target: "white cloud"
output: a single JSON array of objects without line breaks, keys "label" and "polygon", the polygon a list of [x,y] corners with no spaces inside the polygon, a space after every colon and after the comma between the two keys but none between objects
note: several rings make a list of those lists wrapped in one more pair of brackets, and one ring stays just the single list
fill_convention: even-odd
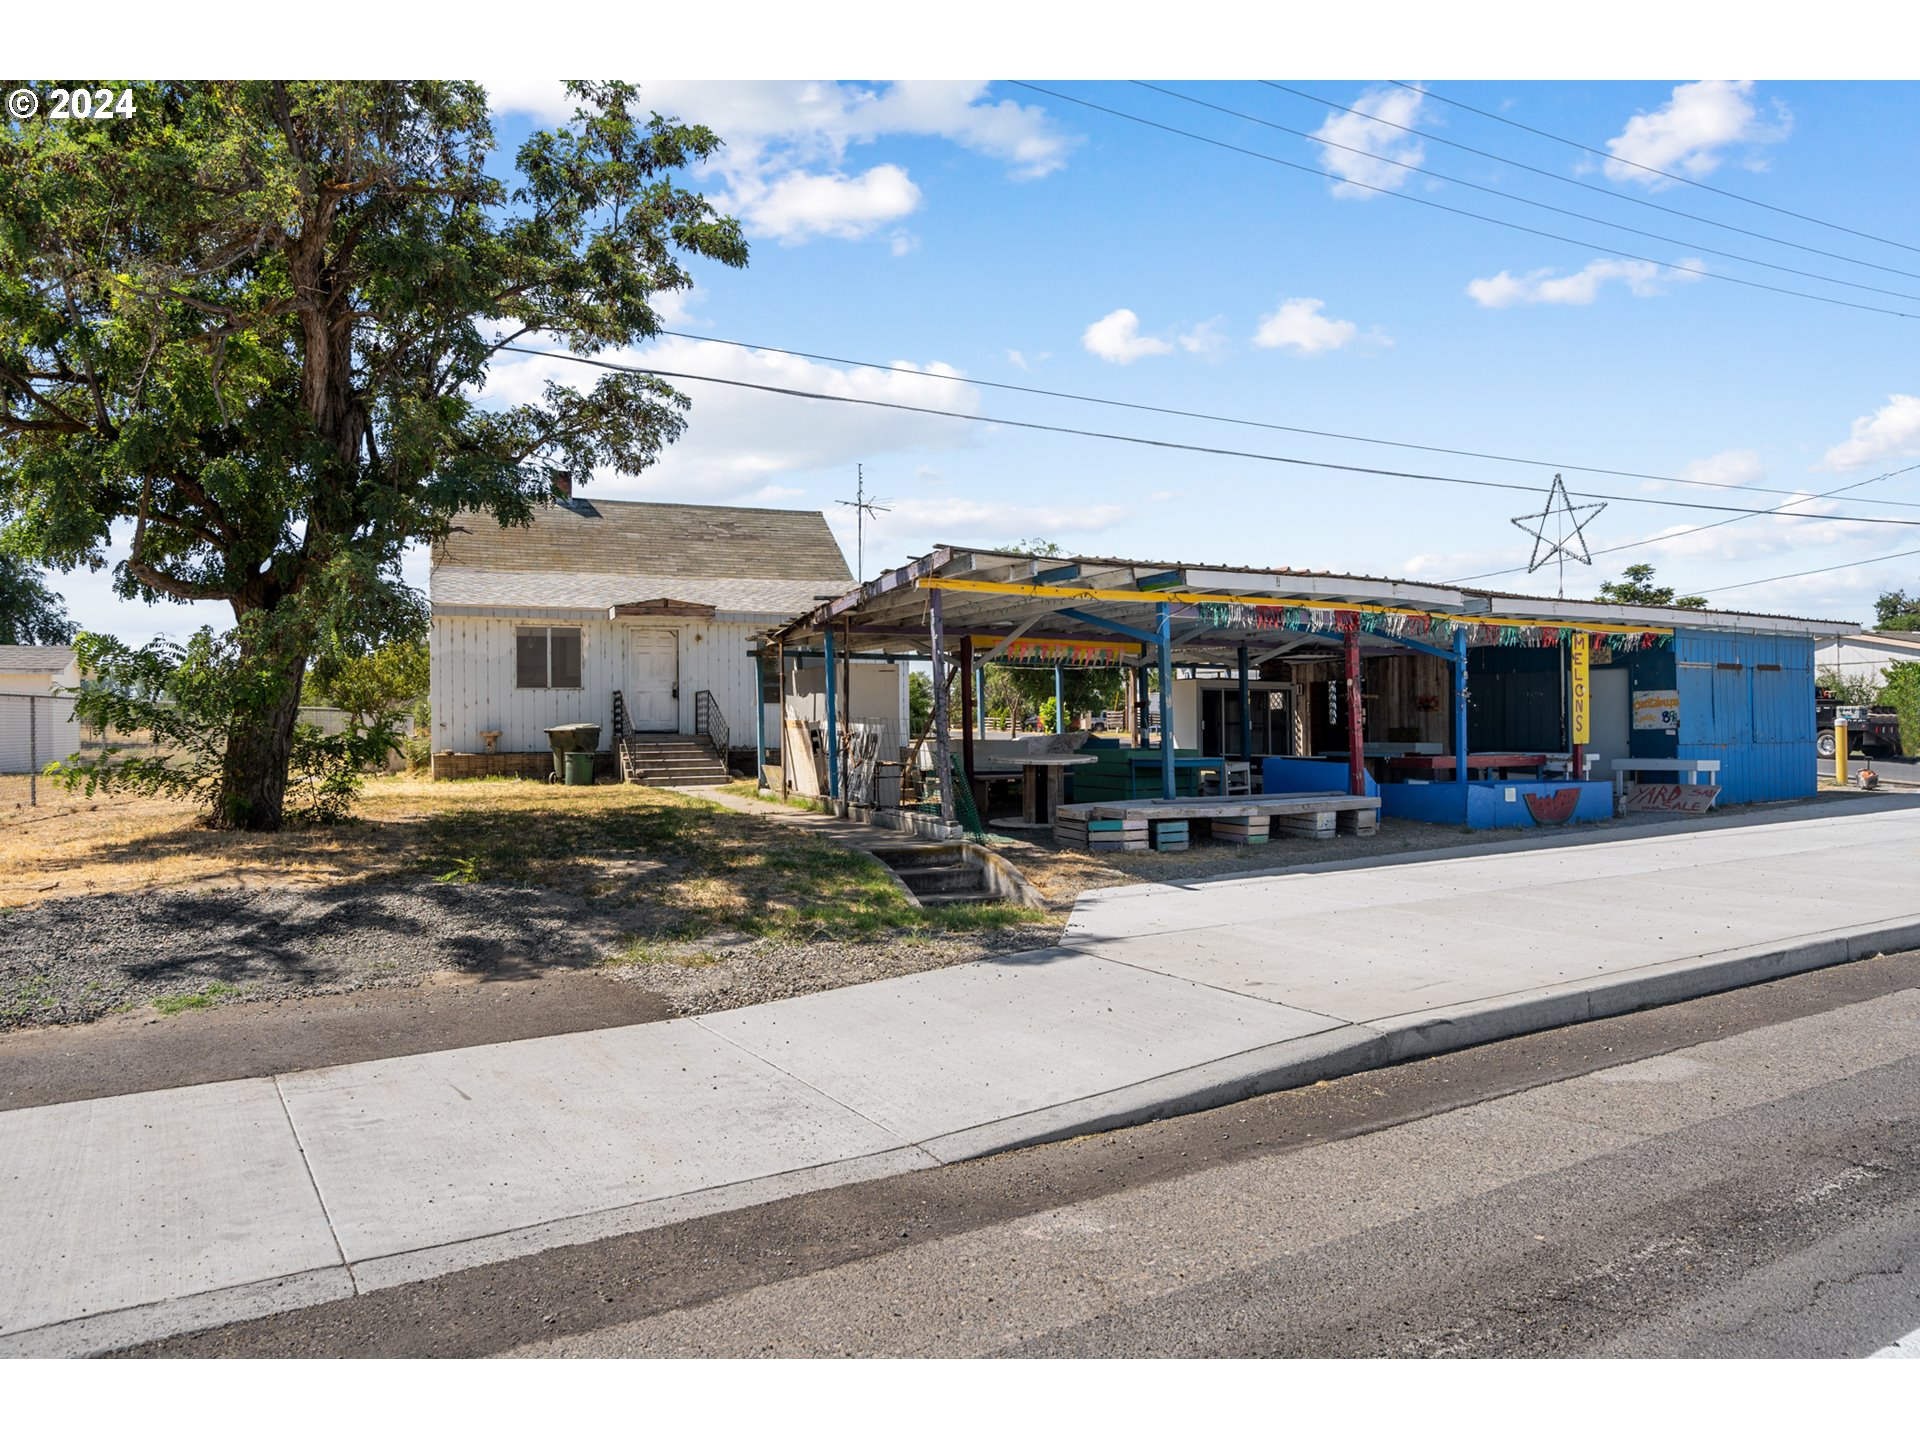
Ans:
[{"label": "white cloud", "polygon": [[[1396,87],[1380,87],[1363,92],[1351,108],[1364,113],[1332,112],[1313,135],[1323,142],[1320,155],[1326,167],[1343,178],[1330,188],[1337,197],[1367,199],[1376,192],[1361,187],[1365,185],[1398,190],[1412,173],[1402,165],[1419,165],[1425,153],[1421,140],[1390,125],[1414,126],[1420,118],[1426,98],[1417,92]],[[1353,148],[1335,149],[1335,144]]]},{"label": "white cloud", "polygon": [[[813,401],[694,381],[672,381],[692,402],[686,431],[640,476],[597,472],[587,496],[733,501],[765,495],[768,485],[790,487],[795,477],[822,471],[852,473],[854,464],[892,453],[965,448],[981,426],[966,420],[859,405]],[[667,339],[640,349],[610,352],[605,359],[849,397],[977,414],[981,395],[974,386],[934,376],[959,377],[960,371],[943,363],[891,362],[906,369],[881,371],[842,368],[792,357],[703,342]],[[577,386],[593,384],[595,372],[562,359],[512,357],[496,365],[484,398],[503,405],[535,397],[549,378]]]},{"label": "white cloud", "polygon": [[1190,354],[1213,357],[1227,346],[1227,337],[1219,331],[1224,321],[1217,317],[1201,323],[1175,338],[1180,349]]},{"label": "white cloud", "polygon": [[[1678,471],[1682,479],[1718,485],[1748,486],[1765,478],[1765,467],[1758,452],[1751,449],[1724,450],[1708,457],[1687,462]],[[1647,493],[1675,488],[1671,482],[1663,480],[1644,481],[1639,488]]]},{"label": "white cloud", "polygon": [[1009,364],[1024,372],[1029,372],[1036,366],[1051,358],[1051,351],[1041,351],[1029,357],[1017,349],[1008,349],[1005,353]]},{"label": "white cloud", "polygon": [[1139,318],[1131,309],[1121,308],[1113,311],[1088,326],[1082,335],[1082,344],[1087,351],[1109,362],[1124,365],[1145,356],[1171,353],[1174,347],[1167,340],[1139,335]]},{"label": "white cloud", "polygon": [[1346,348],[1357,341],[1385,345],[1393,342],[1376,329],[1363,337],[1355,321],[1329,318],[1322,313],[1325,302],[1318,298],[1295,297],[1284,300],[1274,312],[1262,317],[1253,339],[1254,345],[1264,348],[1283,348],[1304,356]]},{"label": "white cloud", "polygon": [[1549,268],[1536,269],[1517,276],[1504,270],[1495,276],[1471,280],[1465,292],[1485,308],[1506,308],[1519,304],[1559,304],[1584,305],[1592,303],[1608,280],[1622,280],[1634,296],[1645,297],[1663,294],[1668,284],[1697,280],[1700,262],[1692,258],[1683,262],[1690,270],[1633,260],[1600,259],[1571,274],[1557,275]]},{"label": "white cloud", "polygon": [[[849,149],[891,136],[932,136],[1003,162],[1014,180],[1034,180],[1061,168],[1082,139],[1060,129],[1041,106],[988,100],[986,81],[902,81],[880,86],[801,81],[640,81],[642,106],[712,129],[726,144],[708,164],[724,185],[715,201],[754,231],[792,245],[819,235],[861,239],[918,208],[921,193],[900,165],[878,165],[852,174],[846,163]],[[495,105],[551,125],[569,120],[574,109],[558,82],[485,82]],[[889,238],[894,255],[903,254],[916,242],[897,233]]]},{"label": "white cloud", "polygon": [[[1717,169],[1723,158],[1722,151],[1731,146],[1772,144],[1784,140],[1791,131],[1791,115],[1783,104],[1775,100],[1773,121],[1764,120],[1752,101],[1753,82],[1708,80],[1676,86],[1668,103],[1654,112],[1639,114],[1629,120],[1621,134],[1606,142],[1613,157],[1603,164],[1607,177],[1618,182],[1633,181],[1649,188],[1665,188],[1675,182],[1637,167],[1643,166],[1697,178]],[[1748,159],[1749,168],[1763,168],[1764,162],[1757,156]]]},{"label": "white cloud", "polygon": [[904,168],[892,163],[873,167],[855,178],[839,173],[790,172],[771,181],[745,176],[738,178],[728,204],[749,226],[788,245],[819,235],[857,240],[913,212],[920,205],[921,193]]},{"label": "white cloud", "polygon": [[1850,438],[1828,450],[1818,468],[1825,470],[1844,470],[1890,459],[1920,455],[1920,396],[1893,393],[1886,404],[1870,415],[1853,420]]},{"label": "white cloud", "polygon": [[897,258],[919,249],[920,241],[919,237],[903,229],[897,229],[890,235],[890,253]]}]

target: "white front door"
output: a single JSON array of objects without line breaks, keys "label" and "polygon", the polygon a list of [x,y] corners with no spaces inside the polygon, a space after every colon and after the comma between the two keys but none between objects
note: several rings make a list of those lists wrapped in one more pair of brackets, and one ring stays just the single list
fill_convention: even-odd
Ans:
[{"label": "white front door", "polygon": [[629,631],[626,697],[631,727],[637,731],[677,731],[679,724],[677,649],[677,632],[636,628]]}]

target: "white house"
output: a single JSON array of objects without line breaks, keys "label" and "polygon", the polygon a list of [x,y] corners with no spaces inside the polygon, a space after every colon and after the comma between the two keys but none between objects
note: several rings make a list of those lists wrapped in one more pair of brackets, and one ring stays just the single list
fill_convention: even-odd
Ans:
[{"label": "white house", "polygon": [[[771,664],[761,670],[751,653],[766,630],[853,586],[844,557],[820,512],[567,498],[540,508],[530,528],[504,527],[487,514],[463,514],[433,555],[431,574],[431,707],[436,775],[537,772],[549,754],[546,727],[575,723],[600,724],[602,751],[611,748],[614,692],[623,697],[628,730],[664,736],[696,734],[696,701],[723,716],[733,749],[750,751],[756,740],[756,707],[763,706],[769,746],[778,745],[777,683]],[[864,684],[890,697],[904,691],[904,677],[861,677]]]},{"label": "white house", "polygon": [[25,774],[78,751],[81,744],[80,724],[73,714],[71,698],[59,693],[78,688],[81,674],[73,649],[64,646],[0,645],[0,773]]},{"label": "white house", "polygon": [[1890,632],[1858,631],[1819,641],[1815,654],[1816,672],[1835,669],[1847,680],[1866,679],[1877,687],[1884,682],[1884,671],[1889,664],[1903,661],[1912,662],[1920,661],[1920,632]]}]

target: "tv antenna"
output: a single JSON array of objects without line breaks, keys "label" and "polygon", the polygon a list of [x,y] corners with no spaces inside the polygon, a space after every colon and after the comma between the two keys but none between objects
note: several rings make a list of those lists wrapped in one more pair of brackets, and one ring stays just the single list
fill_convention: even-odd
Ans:
[{"label": "tv antenna", "polygon": [[879,499],[868,499],[864,492],[864,465],[857,465],[857,485],[856,498],[852,500],[837,500],[837,504],[854,509],[856,513],[856,582],[864,583],[864,523],[867,518],[890,511],[892,502]]},{"label": "tv antenna", "polygon": [[[1564,600],[1564,566],[1568,558],[1591,567],[1592,559],[1582,530],[1605,508],[1605,501],[1574,507],[1560,475],[1556,472],[1544,508],[1540,513],[1513,518],[1511,522],[1534,537],[1534,548],[1527,568],[1529,576],[1548,562],[1558,561],[1558,595]],[[1547,534],[1551,522],[1553,535]]]}]

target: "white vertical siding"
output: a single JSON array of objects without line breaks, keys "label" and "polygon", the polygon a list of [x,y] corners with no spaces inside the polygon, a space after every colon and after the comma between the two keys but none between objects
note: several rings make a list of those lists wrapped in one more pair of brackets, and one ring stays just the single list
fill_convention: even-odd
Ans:
[{"label": "white vertical siding", "polygon": [[[694,719],[694,697],[701,688],[712,691],[733,732],[732,744],[748,748],[753,744],[753,707],[757,700],[757,676],[749,651],[757,631],[754,625],[688,619],[618,621],[565,619],[530,613],[520,617],[442,611],[431,619],[430,678],[434,750],[483,751],[482,730],[500,730],[499,750],[508,752],[546,749],[545,727],[570,723],[597,723],[603,726],[602,746],[610,742],[612,692],[629,688],[625,669],[627,629],[642,628],[675,632],[679,664],[679,729],[690,733]],[[519,625],[576,623],[582,632],[582,688],[575,690],[517,689],[514,638]]]}]

